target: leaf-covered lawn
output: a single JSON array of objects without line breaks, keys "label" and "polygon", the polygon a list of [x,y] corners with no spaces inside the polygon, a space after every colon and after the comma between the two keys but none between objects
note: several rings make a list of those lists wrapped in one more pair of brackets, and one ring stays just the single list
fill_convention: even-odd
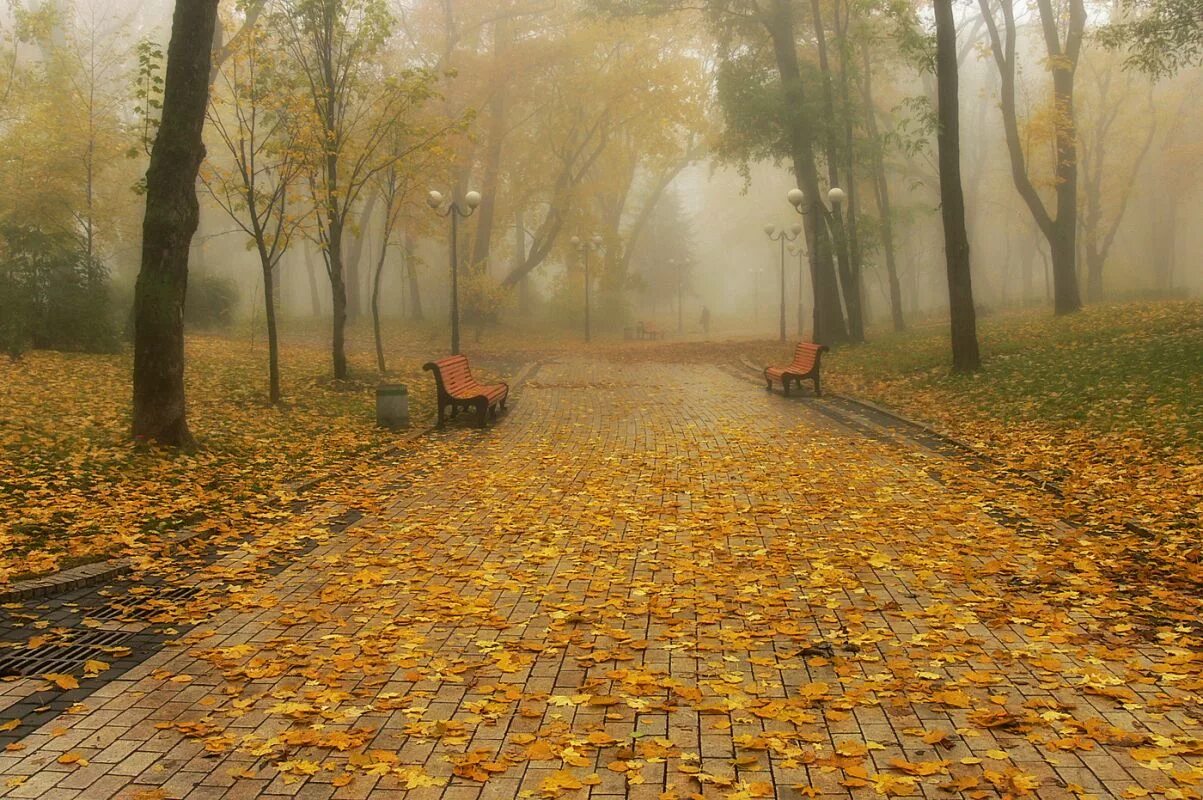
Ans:
[{"label": "leaf-covered lawn", "polygon": [[[947,330],[945,324],[924,324],[899,335],[876,330],[867,345],[841,348],[824,363],[827,387],[882,404],[956,434],[1018,468],[1037,473],[1064,486],[1080,503],[1079,514],[1111,527],[1132,519],[1160,529],[1193,528],[1203,510],[1203,302],[1163,302],[1097,306],[1061,319],[1043,310],[997,314],[978,320],[985,370],[974,376],[954,376],[949,369]],[[755,353],[764,361],[783,358],[777,346],[760,346]]]},{"label": "leaf-covered lawn", "polygon": [[912,335],[891,335],[870,346],[841,352],[839,375],[867,394],[882,397],[884,391],[902,391],[911,396],[930,391],[959,396],[958,408],[928,410],[947,418],[967,408],[978,415],[1008,422],[1071,425],[1084,424],[1101,433],[1137,433],[1154,444],[1171,447],[1188,444],[1203,445],[1203,302],[1100,306],[1061,319],[1040,311],[987,317],[981,323],[981,339],[987,360],[986,373],[972,377],[953,376],[945,367],[947,344],[944,326],[926,327]]},{"label": "leaf-covered lawn", "polygon": [[[341,385],[330,382],[327,350],[317,342],[286,344],[282,357],[286,405],[272,409],[265,400],[266,350],[261,340],[254,350],[246,338],[192,336],[187,343],[187,384],[190,425],[200,444],[196,452],[173,454],[129,443],[130,356],[103,356],[32,352],[18,362],[0,362],[0,583],[97,559],[136,547],[138,543],[189,524],[228,530],[274,519],[293,492],[289,487],[396,443],[398,436],[375,428],[374,391],[377,379],[367,346],[352,356],[353,380]],[[426,420],[434,408],[429,376],[421,372],[417,350],[394,356],[395,379],[411,385],[411,419]]]}]

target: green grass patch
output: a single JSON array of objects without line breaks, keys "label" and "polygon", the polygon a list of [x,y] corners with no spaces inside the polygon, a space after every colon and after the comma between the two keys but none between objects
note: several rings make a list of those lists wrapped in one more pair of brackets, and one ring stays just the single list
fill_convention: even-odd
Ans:
[{"label": "green grass patch", "polygon": [[1097,306],[1066,318],[1033,311],[996,314],[979,321],[979,336],[986,368],[979,374],[967,376],[951,374],[947,328],[941,325],[875,336],[868,344],[840,349],[830,360],[831,386],[932,419],[954,422],[958,413],[1005,423],[1034,422],[1055,426],[1085,426],[1103,433],[1135,433],[1164,447],[1199,446],[1203,440],[1203,302],[1168,302]]}]

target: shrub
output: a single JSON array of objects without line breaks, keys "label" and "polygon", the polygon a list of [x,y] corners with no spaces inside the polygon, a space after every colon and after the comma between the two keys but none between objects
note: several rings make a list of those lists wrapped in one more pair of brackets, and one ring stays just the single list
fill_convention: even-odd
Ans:
[{"label": "shrub", "polygon": [[74,237],[67,233],[54,233],[23,225],[0,226],[0,328],[0,344],[13,358],[27,348],[90,352],[111,352],[117,350],[118,342],[107,268],[97,259],[88,257]]},{"label": "shrub", "polygon": [[232,320],[234,310],[238,301],[238,293],[235,284],[228,279],[212,275],[190,276],[186,297],[184,318],[188,328],[210,329],[227,327]]}]

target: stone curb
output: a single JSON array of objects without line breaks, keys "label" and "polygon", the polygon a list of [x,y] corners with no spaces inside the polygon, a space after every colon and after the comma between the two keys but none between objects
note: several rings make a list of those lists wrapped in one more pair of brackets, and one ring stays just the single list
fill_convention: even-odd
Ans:
[{"label": "stone curb", "polygon": [[[929,424],[909,418],[896,411],[859,398],[828,390],[823,395],[838,398],[847,402],[859,405],[935,436],[945,440],[968,452],[979,459],[996,464],[1002,464],[997,459],[982,451],[970,444]],[[757,366],[744,356],[740,356],[740,360],[743,366],[754,372],[759,376],[763,376],[763,368]]]},{"label": "stone curb", "polygon": [[836,392],[829,392],[832,396],[869,409],[877,413],[884,415],[921,430],[933,436],[943,439],[968,452],[979,459],[998,465],[1003,465],[998,459],[959,438],[926,423],[905,416],[896,411],[863,399]]},{"label": "stone curb", "polygon": [[[958,438],[927,424],[907,417],[895,411],[865,400],[836,392],[829,392],[830,395],[851,403],[862,406],[943,439],[966,451],[981,460],[1006,469],[1006,463]],[[1032,483],[1034,487],[1062,498],[1065,494],[1059,485],[1047,482],[1030,473],[1015,471],[1022,477]],[[1157,532],[1133,520],[1126,520],[1123,524],[1129,531],[1145,536],[1156,536]],[[741,355],[740,360],[741,364],[758,375],[763,375],[763,369],[757,366],[746,357]]]},{"label": "stone curb", "polygon": [[39,578],[16,582],[0,592],[0,604],[50,596],[101,583],[130,572],[133,566],[128,558],[122,557],[93,563],[67,569]]},{"label": "stone curb", "polygon": [[[38,578],[14,583],[0,590],[0,604],[44,597],[48,597],[107,582],[132,571],[132,563],[128,557],[119,557],[67,569]],[[416,427],[408,431],[398,432],[397,442],[382,452],[387,453],[399,453],[397,444],[412,442],[436,429],[432,421],[424,426]],[[286,488],[297,494],[309,491],[341,472],[337,469],[291,484],[285,484]],[[203,533],[195,529],[184,529],[171,540],[171,544],[180,544],[198,537]],[[519,388],[529,373],[542,362],[534,361],[523,366],[513,380],[513,385]]]}]

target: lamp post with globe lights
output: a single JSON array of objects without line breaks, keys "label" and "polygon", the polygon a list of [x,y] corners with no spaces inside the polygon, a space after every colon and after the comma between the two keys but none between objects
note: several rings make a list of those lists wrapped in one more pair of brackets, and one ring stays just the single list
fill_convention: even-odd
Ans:
[{"label": "lamp post with globe lights", "polygon": [[747,272],[750,277],[753,290],[753,319],[755,323],[759,323],[759,298],[760,294],[759,290],[760,282],[764,272],[764,268],[749,268]]},{"label": "lamp post with globe lights", "polygon": [[808,251],[802,241],[789,247],[789,252],[798,257],[798,281],[797,285],[798,297],[797,313],[798,336],[800,340],[804,338],[805,324],[804,299],[805,277],[805,259]]},{"label": "lamp post with globe lights", "polygon": [[459,307],[458,302],[458,259],[457,254],[458,232],[458,222],[460,218],[468,218],[476,211],[482,200],[480,193],[471,190],[464,195],[462,204],[453,199],[444,206],[444,196],[436,190],[431,190],[427,197],[427,204],[441,216],[449,217],[451,222],[450,253],[451,305],[450,315],[451,321],[451,351],[453,355],[460,355]]},{"label": "lamp post with globe lights", "polygon": [[853,339],[859,341],[864,341],[862,304],[860,282],[861,278],[853,261],[851,244],[853,219],[850,212],[848,220],[843,219],[842,206],[848,195],[839,187],[831,187],[828,192],[828,199],[831,205],[831,228],[838,250],[841,269],[846,278],[844,289],[845,304],[848,312],[849,331]]},{"label": "lamp post with globe lights", "polygon": [[589,240],[583,240],[577,236],[573,236],[569,242],[577,249],[583,260],[585,288],[584,297],[585,302],[584,331],[586,343],[591,342],[591,303],[590,296],[591,284],[589,264],[589,252],[601,250],[603,243],[603,238],[598,234],[594,234]]},{"label": "lamp post with globe lights", "polygon": [[[839,303],[838,287],[832,292],[824,292],[825,286],[821,286],[817,261],[819,254],[818,248],[819,234],[818,226],[824,224],[823,220],[809,219],[807,227],[807,240],[806,245],[810,259],[811,283],[814,296],[814,336],[816,340],[827,330],[828,312],[826,302]],[[809,213],[806,195],[800,188],[794,188],[787,192],[786,199],[798,214],[805,216]],[[826,209],[820,199],[813,204],[820,209],[820,215],[826,214]],[[827,302],[821,298],[828,298]]]},{"label": "lamp post with globe lights", "polygon": [[802,233],[803,227],[800,223],[796,223],[788,229],[782,229],[778,230],[776,226],[771,224],[765,226],[764,231],[771,241],[780,242],[780,304],[779,327],[779,339],[783,344],[786,340],[786,326],[785,253],[786,243],[795,241]]},{"label": "lamp post with globe lights", "polygon": [[837,240],[836,245],[840,248],[841,258],[848,260],[847,244],[844,234],[844,222],[841,207],[843,202],[846,198],[846,193],[840,187],[831,187],[828,192],[827,196],[831,206],[831,212],[833,221],[832,232]]}]

